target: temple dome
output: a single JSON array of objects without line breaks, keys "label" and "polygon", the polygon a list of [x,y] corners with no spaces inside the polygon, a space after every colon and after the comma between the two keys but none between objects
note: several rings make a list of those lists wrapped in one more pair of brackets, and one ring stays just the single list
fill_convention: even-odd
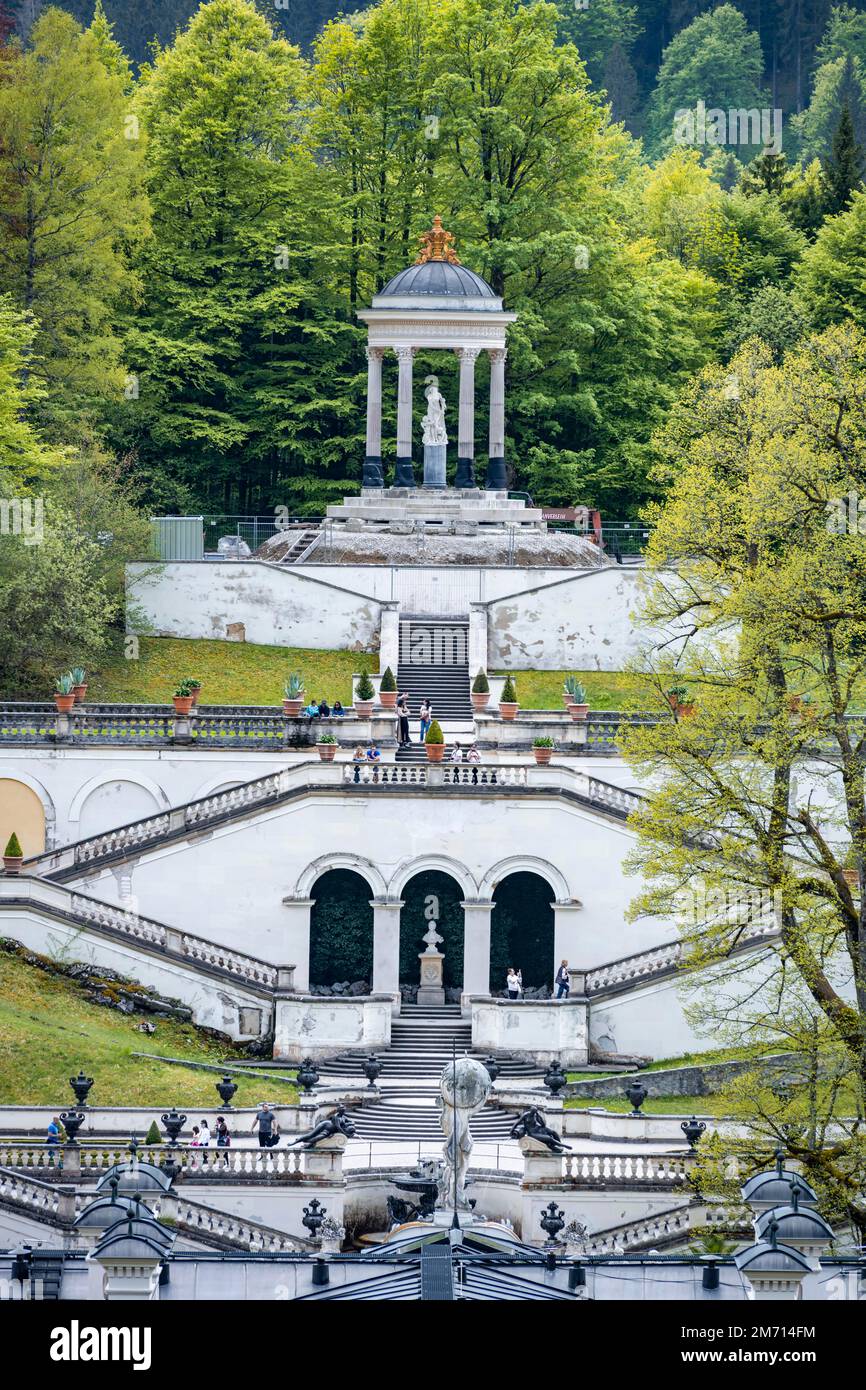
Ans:
[{"label": "temple dome", "polygon": [[430,296],[467,299],[483,299],[492,301],[498,305],[499,299],[490,285],[479,275],[464,266],[443,260],[430,260],[408,267],[394,276],[375,299],[410,296],[415,297]]}]

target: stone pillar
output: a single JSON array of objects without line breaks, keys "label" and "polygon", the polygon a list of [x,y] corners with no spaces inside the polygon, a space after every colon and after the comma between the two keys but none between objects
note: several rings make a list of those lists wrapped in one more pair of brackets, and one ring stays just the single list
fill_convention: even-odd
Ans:
[{"label": "stone pillar", "polygon": [[488,645],[488,609],[486,603],[476,602],[469,602],[469,619],[468,660],[470,680],[480,671],[487,673]]},{"label": "stone pillar", "polygon": [[367,347],[366,352],[368,364],[366,451],[362,482],[362,486],[381,488],[384,484],[382,469],[381,450],[382,378],[382,363],[385,349],[376,347]]},{"label": "stone pillar", "polygon": [[390,665],[395,676],[400,662],[400,637],[399,604],[395,602],[386,602],[381,604],[380,621],[379,664],[381,673]]},{"label": "stone pillar", "polygon": [[491,916],[495,903],[489,900],[466,899],[462,904],[464,911],[464,975],[461,1008],[464,1013],[470,1012],[469,999],[472,995],[489,995]]},{"label": "stone pillar", "polygon": [[489,439],[489,457],[486,481],[486,489],[503,491],[507,489],[507,480],[505,466],[505,364],[507,349],[503,347],[489,350],[490,364]]},{"label": "stone pillar", "polygon": [[373,970],[372,993],[391,995],[393,1013],[399,1013],[401,1002],[399,982],[400,912],[403,905],[403,899],[386,897],[369,900],[373,910]]},{"label": "stone pillar", "polygon": [[583,910],[583,904],[576,900],[556,901],[552,904],[554,912],[554,951],[553,974],[557,971],[562,960],[567,959],[570,966],[577,964],[580,958],[580,944],[578,940],[579,920],[577,914]]},{"label": "stone pillar", "polygon": [[282,900],[289,917],[285,946],[284,957],[294,961],[294,989],[300,993],[306,993],[309,989],[310,936],[311,910],[315,900],[308,897],[287,896]]},{"label": "stone pillar", "polygon": [[398,377],[397,443],[396,466],[393,486],[404,488],[415,488],[415,483],[412,462],[413,392],[412,369],[415,350],[412,346],[402,345],[394,348],[399,368]]},{"label": "stone pillar", "polygon": [[460,365],[459,388],[458,455],[455,488],[475,488],[474,459],[475,448],[474,441],[474,376],[475,362],[479,354],[480,349],[472,347],[455,349]]}]

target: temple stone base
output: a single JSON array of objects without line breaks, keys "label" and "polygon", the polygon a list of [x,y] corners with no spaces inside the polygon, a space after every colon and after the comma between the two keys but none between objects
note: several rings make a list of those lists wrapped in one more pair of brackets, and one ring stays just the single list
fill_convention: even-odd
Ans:
[{"label": "temple stone base", "polygon": [[431,528],[447,532],[457,526],[469,528],[455,533],[468,534],[478,527],[504,528],[513,526],[539,530],[547,529],[540,509],[528,508],[522,499],[510,499],[506,491],[489,491],[484,489],[372,487],[362,489],[360,495],[344,498],[342,502],[327,507],[327,518],[352,530],[386,530],[394,523],[400,523],[400,532]]}]

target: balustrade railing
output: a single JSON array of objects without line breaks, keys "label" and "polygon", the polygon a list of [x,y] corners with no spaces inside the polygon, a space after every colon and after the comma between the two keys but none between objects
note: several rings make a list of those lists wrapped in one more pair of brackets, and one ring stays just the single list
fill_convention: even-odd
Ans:
[{"label": "balustrade railing", "polygon": [[671,1186],[685,1182],[692,1160],[689,1156],[600,1154],[570,1154],[563,1156],[563,1182],[581,1185],[601,1184]]},{"label": "balustrade railing", "polygon": [[[623,987],[638,981],[668,973],[681,967],[684,961],[684,942],[674,941],[609,963],[586,972],[586,994],[591,995]],[[739,943],[741,948],[778,935],[778,924],[772,919],[756,922],[744,928]]]},{"label": "balustrade railing", "polygon": [[152,1207],[157,1218],[166,1206],[181,1232],[210,1236],[240,1249],[278,1253],[299,1252],[310,1249],[310,1243],[277,1231],[267,1226],[178,1197],[168,1204],[158,1199]]},{"label": "balustrade railing", "polygon": [[[177,1177],[183,1180],[232,1181],[248,1179],[298,1182],[304,1179],[302,1150],[289,1148],[266,1150],[255,1148],[192,1148],[187,1146],[143,1145],[136,1150],[138,1159],[160,1166],[168,1160],[177,1166]],[[130,1158],[129,1142],[81,1143],[76,1146],[52,1145],[30,1141],[0,1140],[0,1170],[7,1174],[39,1174],[53,1182],[42,1181],[41,1186],[50,1192],[53,1183],[97,1179],[115,1165],[128,1162]]]},{"label": "balustrade railing", "polygon": [[60,1192],[57,1184],[47,1183],[8,1169],[0,1168],[0,1200],[26,1208],[32,1212],[35,1217],[48,1216],[70,1223],[89,1199],[79,1192]]},{"label": "balustrade railing", "polygon": [[584,1252],[588,1255],[607,1255],[627,1252],[634,1249],[652,1247],[688,1236],[692,1223],[689,1207],[685,1206],[641,1220],[624,1223],[586,1237],[584,1243]]}]

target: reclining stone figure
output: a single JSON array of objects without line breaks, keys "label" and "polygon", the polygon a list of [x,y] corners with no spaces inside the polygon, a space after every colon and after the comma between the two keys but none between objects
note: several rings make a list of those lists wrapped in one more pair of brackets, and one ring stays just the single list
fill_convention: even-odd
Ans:
[{"label": "reclining stone figure", "polygon": [[555,1153],[563,1153],[572,1147],[562,1141],[561,1137],[546,1125],[538,1108],[533,1107],[524,1112],[515,1123],[511,1131],[511,1137],[518,1139],[526,1137],[542,1144]]}]

